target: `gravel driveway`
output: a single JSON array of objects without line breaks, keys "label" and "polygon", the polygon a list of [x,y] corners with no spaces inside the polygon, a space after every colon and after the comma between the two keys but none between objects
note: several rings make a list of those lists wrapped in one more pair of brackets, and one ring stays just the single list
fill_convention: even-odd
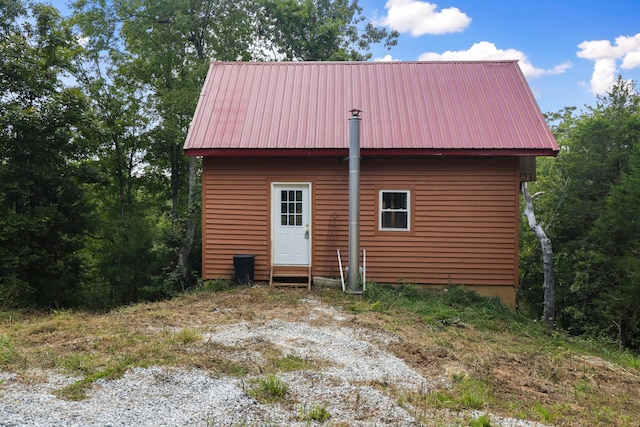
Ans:
[{"label": "gravel driveway", "polygon": [[[46,371],[30,371],[18,374],[0,372],[0,426],[309,426],[320,425],[343,426],[403,426],[440,425],[444,413],[420,414],[421,421],[416,420],[416,411],[396,397],[405,392],[426,392],[436,386],[446,386],[447,378],[425,378],[400,359],[381,349],[399,339],[390,333],[365,331],[351,327],[343,312],[310,299],[314,307],[308,319],[298,322],[287,322],[275,319],[263,324],[239,323],[220,326],[215,332],[202,336],[208,342],[247,350],[242,352],[245,364],[262,357],[260,353],[249,349],[261,346],[275,346],[286,354],[323,360],[323,368],[319,370],[304,370],[282,373],[277,376],[289,387],[286,403],[260,403],[250,396],[251,378],[211,375],[199,369],[156,367],[130,369],[120,380],[98,380],[89,391],[87,399],[80,401],[61,400],[55,396],[54,391],[78,379]],[[533,427],[542,424],[521,420],[500,418],[489,414],[493,425]],[[451,413],[451,425],[467,425],[469,419],[481,416],[479,412],[467,413]],[[323,423],[309,419],[313,410],[323,406],[331,417]],[[330,320],[321,326],[312,326],[314,318],[321,316]]]}]

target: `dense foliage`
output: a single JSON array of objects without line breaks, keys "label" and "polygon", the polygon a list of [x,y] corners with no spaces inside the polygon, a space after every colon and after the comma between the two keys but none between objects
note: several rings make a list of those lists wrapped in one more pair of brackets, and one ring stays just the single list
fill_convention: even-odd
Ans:
[{"label": "dense foliage", "polygon": [[78,252],[82,248],[83,233],[90,228],[88,202],[81,188],[89,173],[84,163],[88,153],[84,133],[90,125],[90,118],[86,113],[88,101],[81,91],[63,86],[59,77],[72,69],[71,63],[75,55],[73,37],[68,27],[61,25],[59,14],[52,7],[36,6],[29,12],[17,1],[3,2],[0,11],[0,72],[0,196],[0,303],[29,301],[39,305],[67,305],[75,303],[81,264]]},{"label": "dense foliage", "polygon": [[[371,44],[395,45],[397,34],[366,23],[357,0],[77,0],[71,17],[63,19],[54,8],[18,0],[0,1],[0,163],[0,305],[47,307],[108,307],[166,297],[196,285],[200,273],[199,162],[182,154],[182,146],[210,60],[367,60]],[[557,159],[539,159],[537,182],[532,184],[532,193],[543,192],[535,201],[537,214],[554,246],[557,295],[557,325],[572,333],[607,337],[624,348],[640,349],[640,221],[640,99],[633,85],[620,79],[611,91],[582,113],[571,107],[547,116],[562,150]],[[542,263],[539,245],[523,220],[521,236],[521,266],[520,307],[539,317],[542,310]]]},{"label": "dense foliage", "polygon": [[72,15],[64,20],[54,8],[18,0],[4,0],[0,2],[0,161],[0,305],[47,307],[108,307],[166,297],[196,285],[200,274],[199,160],[183,156],[182,147],[210,61],[261,60],[362,60],[369,57],[368,49],[372,43],[394,44],[398,34],[365,23],[357,0],[283,0],[76,0]]},{"label": "dense foliage", "polygon": [[[640,210],[640,109],[640,97],[636,92],[634,84],[619,79],[609,93],[599,97],[596,105],[577,115],[575,108],[567,108],[548,117],[561,149],[558,159],[545,159],[538,169],[538,179],[533,188],[546,192],[537,202],[549,236],[554,244],[558,301],[557,324],[573,333],[598,335],[616,340],[622,348],[640,348],[640,224],[637,217]],[[540,255],[532,236],[522,227],[521,295],[523,303],[537,311],[540,306],[541,265]]]}]

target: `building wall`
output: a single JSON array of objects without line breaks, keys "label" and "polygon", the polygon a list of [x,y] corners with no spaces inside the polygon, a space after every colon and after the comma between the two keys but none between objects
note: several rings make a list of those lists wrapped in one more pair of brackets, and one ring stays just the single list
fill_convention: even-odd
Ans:
[{"label": "building wall", "polygon": [[[502,298],[509,301],[518,277],[519,165],[518,158],[365,158],[361,162],[361,247],[367,250],[367,279],[383,283],[403,282],[429,285],[457,284],[485,286],[489,294],[510,294]],[[268,281],[271,255],[270,250],[270,190],[272,182],[310,182],[312,194],[312,270],[314,275],[339,277],[336,250],[340,248],[344,266],[348,264],[348,161],[336,158],[205,158],[203,173],[203,278],[233,277],[233,254],[255,254],[255,281]],[[378,190],[411,190],[411,231],[378,231]]]}]

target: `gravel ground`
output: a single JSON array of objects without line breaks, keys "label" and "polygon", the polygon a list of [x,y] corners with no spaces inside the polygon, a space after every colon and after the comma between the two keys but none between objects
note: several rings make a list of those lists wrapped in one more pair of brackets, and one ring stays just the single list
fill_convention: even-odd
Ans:
[{"label": "gravel ground", "polygon": [[[379,343],[393,343],[395,336],[358,330],[348,326],[339,311],[321,305],[316,301],[308,301],[316,306],[308,321],[312,321],[315,315],[334,318],[330,326],[312,326],[310,322],[285,322],[278,320],[259,325],[244,323],[222,326],[216,332],[203,336],[207,341],[228,346],[255,348],[261,343],[281,349],[283,353],[323,361],[323,370],[286,372],[278,375],[288,387],[288,403],[263,404],[250,397],[247,389],[252,379],[210,375],[203,371],[195,369],[156,367],[132,369],[118,380],[101,380],[95,383],[84,401],[69,401],[58,399],[53,391],[78,380],[73,377],[39,371],[17,374],[0,372],[0,426],[314,426],[322,423],[303,419],[313,407],[324,406],[331,416],[325,425],[362,426],[424,426],[413,417],[411,407],[399,405],[393,395],[403,391],[427,391],[446,382],[446,378],[426,379],[396,357],[380,349]],[[539,427],[543,424],[521,420],[500,418],[489,414],[493,424],[508,427]],[[471,412],[466,414],[452,414],[452,420],[480,417],[483,413]],[[247,350],[243,356],[248,360],[262,357],[258,351]]]}]

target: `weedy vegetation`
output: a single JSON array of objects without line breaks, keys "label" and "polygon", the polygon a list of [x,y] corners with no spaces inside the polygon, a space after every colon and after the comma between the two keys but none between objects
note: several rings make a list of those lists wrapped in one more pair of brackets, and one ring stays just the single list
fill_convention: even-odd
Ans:
[{"label": "weedy vegetation", "polygon": [[255,385],[250,394],[257,400],[261,402],[273,403],[274,402],[284,402],[286,399],[288,391],[288,386],[278,377],[272,374],[268,374],[261,378],[255,381]]},{"label": "weedy vegetation", "polygon": [[327,408],[327,404],[312,404],[307,407],[301,406],[300,408],[299,419],[303,421],[310,421],[308,422],[316,421],[322,423],[326,422],[330,419],[331,415]]},{"label": "weedy vegetation", "polygon": [[[56,391],[60,399],[83,400],[97,379],[117,379],[133,367],[162,366],[187,366],[205,370],[214,376],[225,375],[241,378],[249,395],[266,404],[283,404],[290,406],[294,417],[302,421],[338,425],[344,421],[333,418],[331,405],[296,401],[301,396],[292,396],[280,373],[297,371],[321,371],[328,362],[286,353],[273,344],[261,342],[247,343],[237,347],[209,341],[207,336],[225,325],[241,323],[264,323],[274,319],[296,322],[309,317],[313,305],[307,301],[312,298],[341,310],[350,327],[398,337],[390,344],[377,343],[434,383],[423,390],[410,392],[399,390],[391,384],[368,384],[386,393],[425,425],[452,425],[457,417],[459,425],[485,426],[498,425],[486,414],[527,419],[553,425],[574,426],[636,426],[640,415],[640,358],[631,352],[619,352],[613,342],[577,339],[559,331],[552,331],[501,304],[498,299],[482,297],[455,286],[444,291],[424,289],[409,285],[386,286],[370,283],[362,296],[347,295],[337,290],[318,289],[311,292],[253,287],[233,287],[224,281],[204,282],[200,291],[179,296],[167,301],[132,305],[103,313],[84,311],[0,312],[0,369],[28,378],[32,369],[49,369],[76,376],[78,381]],[[363,407],[363,402],[356,395],[354,406]],[[262,356],[248,358],[247,351]]]}]

